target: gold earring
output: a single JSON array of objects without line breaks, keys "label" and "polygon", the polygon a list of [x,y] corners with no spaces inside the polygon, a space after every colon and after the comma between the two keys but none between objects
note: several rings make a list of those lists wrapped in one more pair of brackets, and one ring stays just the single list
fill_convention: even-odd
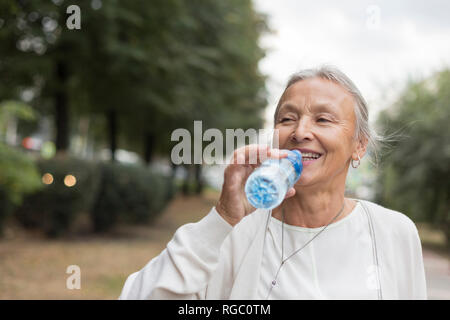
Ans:
[{"label": "gold earring", "polygon": [[351,163],[352,167],[356,169],[357,168],[359,167],[361,159],[360,160],[359,154],[357,154],[358,158],[356,166],[354,163],[355,160],[352,159]]}]

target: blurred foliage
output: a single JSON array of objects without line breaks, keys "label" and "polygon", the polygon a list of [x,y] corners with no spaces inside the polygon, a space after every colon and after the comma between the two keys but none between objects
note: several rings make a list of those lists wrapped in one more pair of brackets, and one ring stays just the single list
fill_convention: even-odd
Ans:
[{"label": "blurred foliage", "polygon": [[[96,165],[88,161],[61,157],[48,160],[43,160],[37,161],[41,176],[47,173],[52,175],[52,179],[51,183],[46,185],[38,192],[33,193],[25,197],[23,204],[15,211],[15,218],[26,228],[42,230],[47,235],[51,237],[59,236],[69,231],[72,224],[75,220],[77,214],[83,211],[88,211],[91,207],[98,189],[99,174]],[[73,175],[76,180],[76,184],[71,187],[65,185],[64,180],[67,175]]]},{"label": "blurred foliage", "polygon": [[40,177],[32,160],[28,155],[20,151],[0,143],[0,188],[3,188],[11,202],[16,205],[21,202],[23,194],[31,192],[39,188],[40,186]]},{"label": "blurred foliage", "polygon": [[[72,3],[62,0],[1,0],[0,5],[0,101],[7,101],[0,106],[8,116],[15,112],[19,137],[30,136],[38,129],[35,122],[23,121],[40,116],[39,120],[49,119],[53,120],[54,144],[59,153],[69,150],[71,137],[79,134],[95,142],[96,151],[107,145],[113,153],[118,147],[139,153],[148,164],[155,155],[168,157],[172,146],[171,133],[176,128],[192,129],[194,120],[202,120],[204,129],[213,127],[220,129],[238,127],[244,129],[261,127],[263,123],[263,110],[266,105],[265,77],[258,72],[258,64],[265,52],[257,45],[261,34],[268,31],[264,17],[254,11],[251,0],[232,0],[223,2],[212,0],[97,1],[81,0]],[[89,164],[61,158],[53,162],[39,161],[40,170],[53,171],[55,182],[28,197],[20,210],[20,219],[26,225],[42,228],[51,236],[68,230],[78,211],[89,206],[84,201],[94,194],[96,175]],[[173,193],[172,182],[159,181],[157,176],[139,169],[105,166],[102,171],[104,175],[98,181],[100,198],[92,200],[98,210],[93,215],[97,229],[108,229],[108,219],[120,219],[125,211],[134,208],[127,217],[132,221],[146,221],[150,212],[157,212]],[[0,145],[0,202],[11,211],[13,203],[19,204],[21,196],[41,185],[32,161],[19,151]],[[70,30],[65,26],[68,18],[67,7],[74,4],[81,8],[81,30]],[[62,184],[63,175],[74,171],[79,180],[74,187],[68,188]],[[74,121],[89,123],[89,131],[80,132]],[[127,184],[122,182],[122,175],[129,175]],[[0,125],[9,121],[5,115],[0,121]],[[31,107],[17,101],[26,101]]]},{"label": "blurred foliage", "polygon": [[[38,171],[32,159],[24,152],[6,145],[2,142],[3,138],[0,142],[0,233],[2,232],[3,224],[5,220],[15,207],[20,204],[24,195],[31,192],[38,190],[41,185]],[[0,104],[0,137],[4,137],[8,122],[13,118],[28,120],[33,120],[35,115],[32,109],[26,104],[15,101],[7,101]]]},{"label": "blurred foliage", "polygon": [[[40,230],[50,237],[57,237],[74,231],[77,218],[82,214],[86,213],[90,217],[88,231],[95,232],[107,231],[119,224],[129,224],[148,223],[160,213],[173,195],[171,191],[170,180],[158,173],[141,166],[133,166],[90,161],[65,157],[61,155],[50,160],[38,160],[40,175],[51,174],[52,178],[41,190],[26,196],[22,204],[15,212],[14,218],[26,228]],[[76,180],[76,184],[70,187],[65,184],[64,180],[67,175],[73,175]]]},{"label": "blurred foliage", "polygon": [[107,141],[113,152],[119,145],[127,145],[126,149],[138,152],[149,162],[154,154],[169,155],[171,145],[170,134],[176,127],[191,128],[194,119],[203,120],[205,127],[226,128],[253,128],[263,126],[263,110],[266,106],[265,77],[258,72],[258,62],[265,54],[258,44],[259,36],[267,30],[265,17],[254,12],[251,0],[236,0],[224,1],[206,0],[102,1],[80,0],[75,3],[81,8],[81,30],[69,30],[66,25],[68,3],[64,1],[32,0],[4,0],[1,5],[3,22],[0,28],[0,74],[2,78],[0,89],[0,99],[17,99],[25,89],[33,91],[32,105],[44,115],[53,116],[56,135],[55,142],[58,150],[67,150],[73,116],[94,117],[100,115],[105,118],[106,128],[97,131],[96,138]]},{"label": "blurred foliage", "polygon": [[400,138],[392,144],[382,166],[384,169],[379,176],[377,186],[377,200],[384,205],[409,215],[414,220],[428,222],[444,231],[449,245],[450,241],[450,132],[449,128],[450,116],[450,70],[444,70],[427,79],[420,81],[413,81],[408,85],[399,99],[392,107],[382,112],[378,120],[378,126],[385,130],[395,130]]},{"label": "blurred foliage", "polygon": [[40,176],[31,158],[27,155],[25,153],[0,143],[0,233],[1,235],[4,222],[13,209],[22,202],[24,195],[38,190],[41,185],[40,180]]},{"label": "blurred foliage", "polygon": [[91,211],[91,215],[94,231],[99,232],[106,231],[119,223],[124,224],[134,224],[149,223],[161,212],[172,196],[171,189],[170,180],[161,175],[143,167],[115,164],[103,164],[101,170],[102,171],[100,188],[94,205]]},{"label": "blurred foliage", "polygon": [[32,107],[27,104],[20,101],[10,100],[8,101],[3,101],[0,105],[0,132],[4,133],[3,132],[7,125],[7,123],[11,117],[15,117],[27,121],[36,120],[36,113]]}]

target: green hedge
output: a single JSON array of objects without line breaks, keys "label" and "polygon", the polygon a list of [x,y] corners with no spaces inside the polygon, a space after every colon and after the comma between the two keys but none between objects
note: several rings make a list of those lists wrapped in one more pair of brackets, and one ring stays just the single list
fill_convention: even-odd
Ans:
[{"label": "green hedge", "polygon": [[[119,224],[134,224],[149,223],[164,207],[173,195],[169,179],[156,172],[144,167],[109,163],[97,163],[75,159],[55,159],[51,160],[42,160],[37,163],[42,174],[49,173],[53,175],[53,183],[45,186],[42,190],[26,197],[23,204],[15,213],[16,218],[23,226],[42,230],[50,237],[63,235],[72,229],[77,217],[82,213],[88,213],[92,232],[104,232]],[[69,174],[76,176],[76,184],[68,188],[64,183],[64,177]]]},{"label": "green hedge", "polygon": [[0,186],[0,236],[4,235],[3,234],[4,223],[9,216],[13,209],[13,204],[9,198],[5,190]]},{"label": "green hedge", "polygon": [[167,192],[169,189],[169,180],[157,173],[153,172],[149,169],[133,166],[117,164],[104,164],[101,169],[102,170],[99,194],[92,210],[91,215],[95,231],[104,231],[119,223],[128,224],[138,224],[151,222],[156,216],[162,210],[169,199]]},{"label": "green hedge", "polygon": [[0,237],[3,233],[4,223],[10,216],[14,208],[21,204],[24,196],[25,195],[32,192],[36,192],[40,187],[40,178],[39,173],[32,158],[24,152],[18,149],[6,145],[0,142]]},{"label": "green hedge", "polygon": [[[15,216],[18,221],[24,226],[28,228],[35,228],[44,231],[47,235],[52,237],[61,235],[69,230],[73,223],[77,214],[83,211],[89,210],[96,195],[99,178],[98,170],[96,165],[87,161],[75,159],[53,159],[49,160],[41,160],[37,163],[42,176],[47,173],[53,175],[53,183],[44,186],[41,190],[26,197],[21,207],[16,211]],[[70,187],[65,185],[64,180],[67,175],[73,175],[76,180],[76,184]]]}]

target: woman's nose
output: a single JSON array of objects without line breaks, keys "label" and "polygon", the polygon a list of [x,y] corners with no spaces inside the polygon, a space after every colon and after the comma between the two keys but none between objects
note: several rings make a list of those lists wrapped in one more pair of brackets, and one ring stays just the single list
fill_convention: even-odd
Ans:
[{"label": "woman's nose", "polygon": [[292,135],[292,139],[296,141],[296,142],[300,142],[306,139],[309,140],[313,140],[312,127],[311,121],[307,118],[305,117],[301,119],[300,120]]}]

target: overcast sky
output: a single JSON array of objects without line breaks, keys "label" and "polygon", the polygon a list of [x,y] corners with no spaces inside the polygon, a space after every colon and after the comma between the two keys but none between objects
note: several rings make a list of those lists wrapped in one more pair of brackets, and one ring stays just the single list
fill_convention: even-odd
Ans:
[{"label": "overcast sky", "polygon": [[268,15],[269,26],[274,32],[263,37],[261,44],[269,51],[260,64],[261,71],[268,76],[269,105],[267,112],[268,126],[272,126],[272,118],[276,103],[283,90],[289,76],[298,70],[328,63],[337,66],[353,80],[369,103],[370,117],[374,119],[379,110],[389,105],[408,77],[421,78],[450,64],[450,1],[425,0],[393,1],[346,1],[254,0],[255,9]]}]

